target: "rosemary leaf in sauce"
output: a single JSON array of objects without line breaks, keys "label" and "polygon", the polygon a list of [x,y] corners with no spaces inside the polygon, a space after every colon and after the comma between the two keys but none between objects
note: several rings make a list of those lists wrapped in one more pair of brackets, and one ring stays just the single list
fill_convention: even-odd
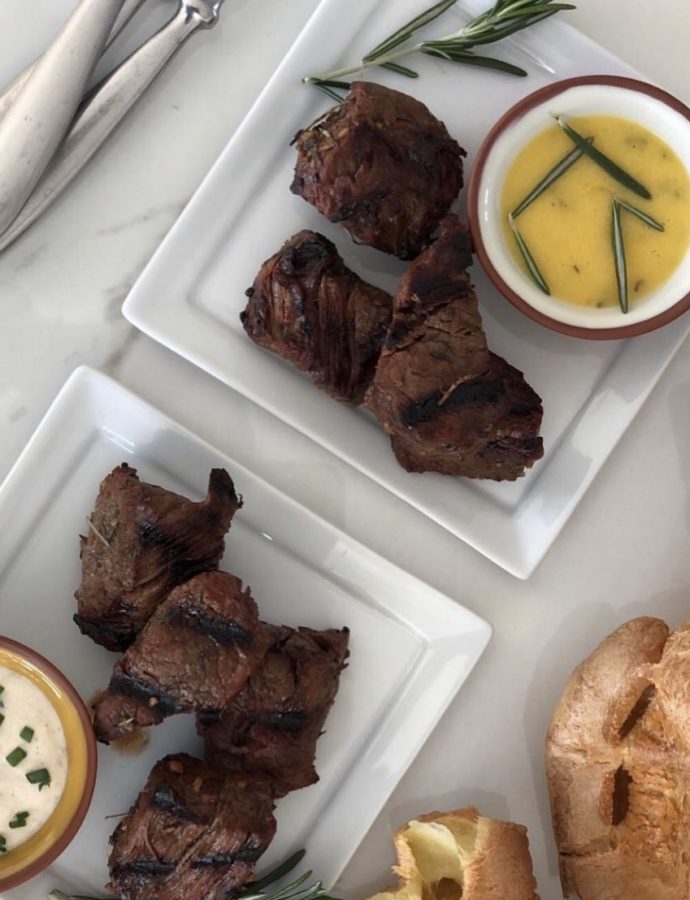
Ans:
[{"label": "rosemary leaf in sauce", "polygon": [[[553,167],[548,173],[515,208],[511,214],[515,219],[523,212],[543,193],[557,180],[570,169],[575,162],[582,157],[583,151],[578,147],[576,147]],[[588,143],[592,143],[594,138],[587,138]]]},{"label": "rosemary leaf in sauce", "polygon": [[45,768],[34,770],[26,774],[26,779],[32,784],[37,785],[40,791],[44,787],[50,786],[51,780],[50,772]]},{"label": "rosemary leaf in sauce", "polygon": [[621,310],[625,315],[628,311],[628,299],[627,268],[624,243],[622,233],[620,212],[621,208],[617,200],[615,198],[612,204],[612,215],[611,238],[614,257],[619,303]]},{"label": "rosemary leaf in sauce", "polygon": [[24,742],[30,743],[34,736],[34,731],[30,726],[26,726],[22,728],[20,733],[20,737]]},{"label": "rosemary leaf in sauce", "polygon": [[664,232],[665,228],[663,224],[659,222],[651,216],[643,211],[622,199],[617,197],[616,200],[618,205],[635,216],[650,227],[657,231]]},{"label": "rosemary leaf in sauce", "polygon": [[26,826],[29,815],[29,811],[23,811],[16,813],[15,817],[9,822],[9,828],[14,829],[21,828]]},{"label": "rosemary leaf in sauce", "polygon": [[617,181],[638,195],[646,199],[651,199],[652,196],[648,189],[611,159],[599,150],[591,143],[568,124],[562,116],[555,116],[556,120],[565,133],[582,151],[586,155]]},{"label": "rosemary leaf in sauce", "polygon": [[530,275],[536,284],[545,294],[550,295],[550,290],[548,285],[541,273],[524,239],[517,228],[515,224],[512,216],[509,216],[509,222],[515,238],[518,248]]},{"label": "rosemary leaf in sauce", "polygon": [[6,757],[6,761],[10,766],[15,767],[25,759],[27,755],[26,751],[20,747],[15,747]]}]

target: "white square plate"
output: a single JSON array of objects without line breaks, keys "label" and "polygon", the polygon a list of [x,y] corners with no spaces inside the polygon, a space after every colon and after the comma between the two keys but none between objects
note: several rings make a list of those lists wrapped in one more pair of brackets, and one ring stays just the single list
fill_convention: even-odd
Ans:
[{"label": "white square plate", "polygon": [[[323,0],[299,39],[148,266],[124,305],[124,315],[136,326],[275,414],[383,485],[518,577],[528,578],[550,546],[688,332],[689,318],[627,343],[598,343],[571,339],[546,330],[520,314],[498,295],[477,265],[473,272],[490,347],[520,369],[544,400],[545,458],[516,484],[468,481],[431,474],[411,475],[400,469],[380,428],[364,411],[340,405],[312,386],[308,379],[246,338],[238,318],[260,263],[301,227],[321,231],[334,240],[348,265],[368,280],[391,291],[405,266],[375,251],[355,246],[342,231],[289,191],[296,154],[288,145],[295,132],[325,110],[329,101],[315,89],[301,85],[301,77],[354,59],[422,8],[421,0],[349,0]],[[522,96],[554,80],[594,72],[635,75],[629,68],[560,20],[563,14],[493,48],[494,54],[523,66],[530,74],[522,79],[425,58],[411,62],[422,74],[416,81],[370,69],[365,76],[404,90],[424,101],[468,150],[467,171],[483,138],[499,117]],[[435,34],[448,33],[468,19],[461,3],[428,29]],[[471,0],[474,11],[485,8],[489,0]],[[228,58],[228,77],[237,77]]]},{"label": "white square plate", "polygon": [[[233,522],[222,566],[251,586],[263,617],[272,622],[321,628],[350,626],[351,658],[316,754],[321,782],[281,800],[277,808],[278,834],[261,864],[264,868],[302,846],[309,850],[305,864],[329,885],[335,881],[394,788],[483,651],[492,633],[489,624],[342,534],[102,374],[81,367],[70,378],[0,490],[0,610],[2,632],[37,649],[65,672],[87,702],[107,682],[115,656],[81,636],[73,622],[74,592],[80,580],[78,538],[104,475],[123,460],[137,467],[142,478],[192,497],[203,496],[211,467],[226,467],[245,503]],[[150,743],[138,757],[125,756],[108,747],[99,747],[99,774],[93,804],[78,837],[46,874],[6,897],[36,897],[57,886],[100,895],[107,879],[106,858],[108,838],[117,822],[105,817],[125,812],[136,797],[155,761],[171,751],[202,752],[191,716],[180,716],[150,730]]]}]

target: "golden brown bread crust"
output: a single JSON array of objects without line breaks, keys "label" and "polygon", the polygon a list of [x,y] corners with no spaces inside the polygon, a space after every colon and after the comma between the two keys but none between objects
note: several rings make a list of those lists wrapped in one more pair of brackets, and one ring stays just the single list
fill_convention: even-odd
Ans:
[{"label": "golden brown bread crust", "polygon": [[452,900],[460,897],[464,900],[538,900],[526,830],[523,826],[482,817],[474,807],[445,812],[433,812],[420,816],[396,832],[394,839],[398,861],[394,870],[400,879],[399,886],[376,896],[372,900]]},{"label": "golden brown bread crust", "polygon": [[690,622],[669,636],[666,624],[657,618],[638,618],[626,623],[606,638],[572,675],[555,710],[546,743],[546,761],[555,836],[558,847],[564,895],[591,900],[686,900],[690,895],[690,643]]}]

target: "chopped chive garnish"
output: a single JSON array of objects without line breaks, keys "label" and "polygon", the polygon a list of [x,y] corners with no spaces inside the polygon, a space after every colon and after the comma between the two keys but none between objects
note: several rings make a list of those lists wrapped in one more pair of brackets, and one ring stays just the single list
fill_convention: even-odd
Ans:
[{"label": "chopped chive garnish", "polygon": [[623,208],[639,219],[650,227],[660,232],[664,232],[665,228],[663,224],[659,222],[651,216],[643,211],[622,199],[617,197],[616,200],[619,206]]},{"label": "chopped chive garnish", "polygon": [[0,684],[0,694],[2,694],[3,693],[5,689],[3,685]]},{"label": "chopped chive garnish", "polygon": [[591,143],[576,131],[560,116],[555,116],[557,122],[570,139],[591,159],[611,176],[633,192],[646,199],[651,199],[652,195],[643,185],[611,159],[600,151]]},{"label": "chopped chive garnish", "polygon": [[621,225],[620,209],[622,209],[615,198],[612,205],[612,220],[611,235],[615,266],[619,303],[621,310],[624,314],[628,312],[628,300],[627,269],[624,244]]},{"label": "chopped chive garnish", "polygon": [[513,220],[513,216],[509,216],[509,222],[515,238],[517,245],[530,275],[536,284],[545,294],[550,295],[550,290],[548,285],[541,273],[524,239],[518,230]]},{"label": "chopped chive garnish", "polygon": [[0,834],[0,853],[5,853],[7,852],[6,843],[6,839],[4,835]]},{"label": "chopped chive garnish", "polygon": [[22,728],[20,734],[20,738],[28,743],[31,742],[34,736],[34,730],[28,726]]},{"label": "chopped chive garnish", "polygon": [[5,716],[1,713],[0,714],[0,724],[1,726],[4,721]]},{"label": "chopped chive garnish", "polygon": [[[584,151],[577,147],[557,163],[549,172],[518,205],[513,211],[511,215],[516,218],[526,209],[545,191],[568,170],[576,161],[582,157]],[[588,143],[593,143],[593,138],[587,138]]]},{"label": "chopped chive garnish", "polygon": [[44,787],[51,785],[51,777],[49,771],[44,768],[42,769],[34,770],[26,774],[26,778],[30,783],[38,786],[40,791]]},{"label": "chopped chive garnish", "polygon": [[13,819],[9,823],[9,828],[14,829],[24,827],[26,826],[29,816],[29,812],[25,811],[17,813]]},{"label": "chopped chive garnish", "polygon": [[6,756],[6,760],[10,766],[15,767],[26,758],[27,754],[25,750],[21,747],[17,747]]}]

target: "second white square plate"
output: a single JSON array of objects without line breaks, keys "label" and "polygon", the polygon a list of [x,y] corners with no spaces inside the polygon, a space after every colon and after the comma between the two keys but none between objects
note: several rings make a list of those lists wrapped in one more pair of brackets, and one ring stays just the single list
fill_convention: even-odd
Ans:
[{"label": "second white square plate", "polygon": [[[355,246],[346,235],[289,191],[296,153],[288,145],[294,134],[326,109],[329,101],[316,90],[300,84],[301,77],[355,59],[423,7],[422,0],[323,0],[304,32],[141,277],[124,306],[124,315],[136,326],[286,421],[384,486],[518,577],[527,578],[546,552],[688,332],[688,317],[654,334],[625,343],[598,343],[571,339],[549,331],[526,319],[497,294],[477,265],[473,270],[490,347],[520,369],[544,400],[545,458],[516,484],[471,481],[432,474],[412,475],[401,470],[380,427],[364,411],[336,403],[276,356],[255,346],[244,334],[238,317],[246,301],[244,294],[262,263],[300,228],[319,230],[335,241],[347,264],[368,280],[391,291],[405,266],[375,251]],[[467,171],[484,136],[505,110],[529,92],[557,79],[594,72],[635,75],[634,71],[564,23],[558,17],[504,42],[493,52],[529,71],[525,80],[426,58],[413,61],[421,76],[415,81],[369,69],[365,76],[413,94],[427,104],[468,151]],[[435,34],[450,32],[468,20],[460,2],[429,28]],[[490,0],[472,0],[473,11],[486,8]],[[228,54],[228,78],[238,77]]]},{"label": "second white square plate", "polygon": [[[304,864],[331,886],[486,646],[492,630],[486,622],[342,534],[102,374],[82,368],[68,381],[0,490],[0,618],[3,633],[33,647],[60,667],[87,701],[108,683],[115,656],[81,635],[71,619],[75,608],[73,593],[80,580],[78,533],[83,532],[102,477],[124,460],[137,468],[142,478],[192,497],[204,496],[210,468],[226,467],[245,501],[228,534],[222,566],[250,584],[263,618],[272,622],[323,628],[349,626],[351,657],[316,753],[320,783],[287,796],[277,806],[278,833],[261,864],[263,870],[302,846],[308,851]],[[99,896],[107,879],[106,859],[109,836],[142,787],[153,764],[165,754],[179,751],[202,752],[192,716],[178,716],[149,731],[150,742],[140,756],[124,756],[109,747],[99,747],[99,773],[92,807],[76,839],[49,871],[12,894],[12,899],[44,897],[53,886]]]}]

